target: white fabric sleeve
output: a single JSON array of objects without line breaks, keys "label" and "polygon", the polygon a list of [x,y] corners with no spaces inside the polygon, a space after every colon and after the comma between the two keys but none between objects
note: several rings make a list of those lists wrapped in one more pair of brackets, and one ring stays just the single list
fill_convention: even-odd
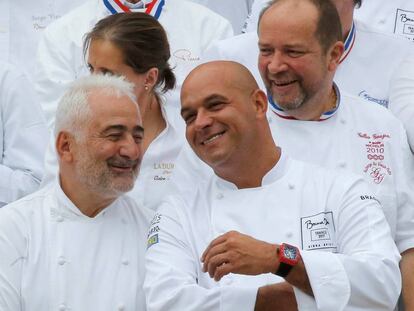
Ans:
[{"label": "white fabric sleeve", "polygon": [[21,293],[22,274],[23,260],[26,256],[26,244],[27,238],[24,234],[22,228],[24,221],[21,217],[10,208],[8,207],[0,210],[0,310],[20,311],[22,309],[20,293]]},{"label": "white fabric sleeve", "polygon": [[398,158],[395,162],[399,165],[398,169],[393,172],[395,175],[395,187],[397,191],[397,213],[396,226],[395,241],[399,251],[402,253],[407,250],[414,247],[414,156],[411,151],[407,141],[407,135],[402,125],[400,124],[400,131],[399,139],[397,144],[399,148]]},{"label": "white fabric sleeve", "polygon": [[81,47],[77,47],[70,41],[66,35],[56,34],[53,28],[54,24],[51,24],[43,33],[41,40],[39,41],[36,59],[36,68],[34,80],[35,82],[35,89],[39,102],[44,113],[49,130],[53,132],[56,111],[60,98],[70,83],[76,79],[76,66],[73,54],[77,55],[76,48],[81,49]]},{"label": "white fabric sleeve", "polygon": [[254,310],[258,288],[240,288],[227,286],[207,288],[198,285],[198,272],[202,269],[200,260],[189,244],[186,229],[178,216],[176,204],[163,203],[160,208],[151,225],[146,256],[146,275],[144,286],[147,304],[147,310],[167,311],[182,310],[191,311],[224,310],[229,311],[238,310]]},{"label": "white fabric sleeve", "polygon": [[34,92],[29,81],[24,75],[15,71],[14,67],[7,67],[0,78],[1,83],[0,97],[3,147],[2,157],[0,167],[0,202],[5,203],[9,203],[38,189],[43,173],[43,159],[47,144],[48,133],[42,113],[40,108],[35,100]]},{"label": "white fabric sleeve", "polygon": [[390,81],[389,108],[394,114],[398,118],[402,121],[407,132],[408,139],[411,150],[414,154],[414,76],[414,55],[411,54],[402,61],[395,71]]},{"label": "white fabric sleeve", "polygon": [[302,251],[301,253],[314,295],[314,302],[296,289],[295,292],[300,310],[312,310],[312,304],[316,304],[317,310],[324,311],[353,309],[360,310],[365,308],[379,310],[391,310],[395,307],[401,288],[401,278],[398,264],[400,257],[391,236],[389,227],[379,204],[375,199],[362,199],[362,196],[372,193],[367,185],[361,180],[357,180],[338,203],[341,207],[336,226],[338,249],[338,254],[319,251]]}]

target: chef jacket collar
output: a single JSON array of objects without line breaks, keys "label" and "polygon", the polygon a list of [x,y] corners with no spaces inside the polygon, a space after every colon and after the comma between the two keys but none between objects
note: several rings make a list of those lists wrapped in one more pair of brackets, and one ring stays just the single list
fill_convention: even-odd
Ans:
[{"label": "chef jacket collar", "polygon": [[80,218],[92,220],[101,219],[107,212],[115,207],[119,197],[113,202],[104,209],[98,213],[95,217],[90,217],[82,213],[79,209],[66,195],[61,187],[59,179],[57,180],[55,186],[55,193],[57,206],[56,207],[59,212],[64,215],[64,218],[75,219]]},{"label": "chef jacket collar", "polygon": [[[262,180],[262,187],[265,186],[269,185],[273,183],[278,180],[285,175],[286,170],[288,163],[289,158],[281,151],[281,155],[278,161],[264,176]],[[218,188],[233,190],[237,190],[238,189],[236,185],[228,181],[223,179],[216,175],[217,179],[217,184]]]}]

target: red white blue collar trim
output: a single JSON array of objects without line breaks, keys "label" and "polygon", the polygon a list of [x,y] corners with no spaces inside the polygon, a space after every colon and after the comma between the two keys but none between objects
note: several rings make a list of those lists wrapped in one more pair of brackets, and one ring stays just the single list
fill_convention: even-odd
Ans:
[{"label": "red white blue collar trim", "polygon": [[[279,117],[284,119],[293,120],[299,120],[294,117],[290,115],[286,112],[274,101],[272,96],[270,92],[268,90],[267,98],[268,96],[268,103],[269,101],[271,111]],[[338,110],[341,101],[340,98],[340,93],[338,88],[335,83],[334,85],[333,83],[334,90],[337,96],[337,99],[335,108],[322,114],[317,121],[323,121],[328,119],[335,115]]]},{"label": "red white blue collar trim", "polygon": [[[145,9],[145,13],[150,15],[157,19],[160,17],[163,7],[165,4],[165,0],[155,0],[151,1],[144,1]],[[134,11],[132,8],[132,10],[121,2],[121,0],[103,0],[104,5],[108,9],[111,14],[130,12]]]},{"label": "red white blue collar trim", "polygon": [[355,23],[353,22],[349,33],[344,43],[344,52],[341,57],[340,62],[341,63],[344,61],[351,51],[353,47],[355,42],[356,32]]}]

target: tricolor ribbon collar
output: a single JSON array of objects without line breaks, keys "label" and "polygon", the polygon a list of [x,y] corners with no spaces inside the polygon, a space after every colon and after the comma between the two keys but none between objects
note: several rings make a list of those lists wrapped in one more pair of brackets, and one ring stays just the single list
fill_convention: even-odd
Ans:
[{"label": "tricolor ribbon collar", "polygon": [[[165,0],[158,0],[148,1],[142,0],[143,3],[145,7],[145,13],[150,15],[157,19],[160,17],[163,7],[165,3]],[[132,12],[135,10],[130,8],[123,4],[121,0],[103,0],[103,2],[106,7],[110,12],[112,14],[128,12]]]},{"label": "tricolor ribbon collar", "polygon": [[340,62],[341,63],[344,61],[351,51],[353,47],[355,40],[356,32],[355,23],[353,22],[349,33],[344,43],[344,52],[341,57]]},{"label": "tricolor ribbon collar", "polygon": [[[286,112],[274,101],[272,96],[270,92],[268,91],[267,93],[268,101],[270,105],[270,108],[274,114],[281,118],[291,120],[299,120],[294,117],[290,115]],[[335,108],[324,113],[323,113],[317,121],[323,121],[328,119],[335,115],[339,107],[341,101],[340,98],[340,93],[338,88],[335,83],[333,85],[335,93],[336,91],[337,99]]]}]

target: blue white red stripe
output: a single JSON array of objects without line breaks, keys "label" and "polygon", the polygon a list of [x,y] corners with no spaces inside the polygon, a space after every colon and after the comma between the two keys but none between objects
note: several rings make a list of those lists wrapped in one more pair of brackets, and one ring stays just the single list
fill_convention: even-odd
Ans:
[{"label": "blue white red stripe", "polygon": [[[295,120],[299,120],[294,117],[290,115],[279,106],[273,99],[270,92],[268,92],[268,96],[267,94],[269,105],[270,103],[270,108],[274,114],[275,114],[279,117],[284,119]],[[337,99],[335,108],[326,112],[321,115],[317,121],[323,121],[328,119],[335,115],[339,107],[340,103],[340,93],[338,88],[334,83],[333,87],[335,92],[337,96]]]},{"label": "blue white red stripe", "polygon": [[[165,4],[165,0],[156,0],[150,1],[146,0],[148,1],[143,1],[145,8],[145,13],[151,15],[155,18],[157,19],[161,16],[162,10]],[[103,0],[104,5],[108,9],[111,14],[130,12],[136,11],[123,4],[121,0]]]},{"label": "blue white red stripe", "polygon": [[344,61],[351,51],[354,45],[356,34],[356,32],[355,23],[353,22],[349,33],[344,43],[344,51],[341,57],[340,62],[341,63]]}]

